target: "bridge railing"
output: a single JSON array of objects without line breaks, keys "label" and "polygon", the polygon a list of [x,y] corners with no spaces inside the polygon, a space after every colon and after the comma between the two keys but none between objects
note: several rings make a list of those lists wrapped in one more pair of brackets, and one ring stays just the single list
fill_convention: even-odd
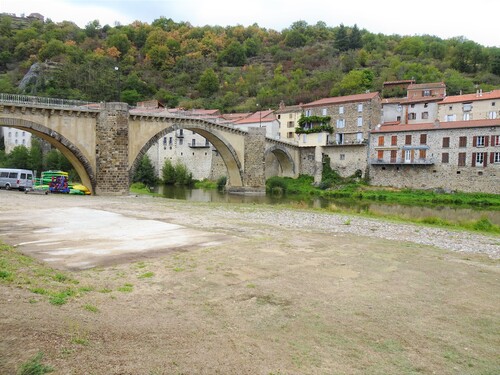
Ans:
[{"label": "bridge railing", "polygon": [[0,93],[0,103],[19,105],[31,105],[54,108],[54,107],[63,108],[72,108],[76,107],[87,106],[92,103],[84,101],[63,99],[42,97],[31,96],[12,94]]}]

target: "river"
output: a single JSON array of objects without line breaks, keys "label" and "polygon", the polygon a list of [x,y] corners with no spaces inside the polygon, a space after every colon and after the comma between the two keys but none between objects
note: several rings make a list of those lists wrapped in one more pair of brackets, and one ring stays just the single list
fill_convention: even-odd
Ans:
[{"label": "river", "polygon": [[493,224],[500,225],[500,211],[484,210],[478,210],[467,208],[459,208],[439,206],[430,207],[422,206],[410,206],[395,204],[364,201],[359,202],[320,198],[321,197],[296,197],[265,195],[264,196],[252,195],[229,194],[220,192],[216,190],[194,189],[184,187],[160,185],[156,187],[155,192],[167,198],[203,202],[223,202],[235,204],[247,203],[262,204],[281,204],[294,203],[304,207],[329,209],[333,211],[337,210],[355,213],[372,213],[376,215],[389,215],[396,216],[413,220],[432,217],[439,218],[454,223],[478,220],[485,217]]}]

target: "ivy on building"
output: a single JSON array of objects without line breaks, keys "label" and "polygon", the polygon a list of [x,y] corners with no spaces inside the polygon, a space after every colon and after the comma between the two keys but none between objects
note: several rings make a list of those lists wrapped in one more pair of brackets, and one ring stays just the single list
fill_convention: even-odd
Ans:
[{"label": "ivy on building", "polygon": [[325,132],[333,133],[333,127],[329,125],[331,118],[330,116],[307,116],[302,115],[298,122],[300,126],[295,129],[296,134],[305,134]]}]

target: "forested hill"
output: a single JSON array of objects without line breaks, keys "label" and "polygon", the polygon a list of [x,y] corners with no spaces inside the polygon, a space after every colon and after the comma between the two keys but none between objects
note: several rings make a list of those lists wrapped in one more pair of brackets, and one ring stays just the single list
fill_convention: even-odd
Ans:
[{"label": "forested hill", "polygon": [[[101,26],[98,21],[89,22],[83,30],[71,22],[58,23],[35,21],[19,26],[7,15],[0,15],[0,91],[94,101],[113,101],[118,98],[131,104],[143,100],[157,98],[169,107],[180,106],[187,108],[218,108],[225,112],[255,110],[257,102],[261,107],[276,108],[281,100],[290,105],[309,102],[324,97],[382,90],[383,81],[414,79],[417,83],[445,81],[448,95],[473,92],[478,88],[487,91],[500,87],[500,48],[485,47],[473,41],[459,37],[445,40],[429,35],[415,36],[385,35],[342,25],[331,27],[322,22],[312,25],[300,20],[280,32],[255,25],[226,27],[214,26],[195,27],[186,22],[178,22],[162,17],[150,24],[138,22],[129,25]],[[31,74],[18,86],[31,67]]]}]

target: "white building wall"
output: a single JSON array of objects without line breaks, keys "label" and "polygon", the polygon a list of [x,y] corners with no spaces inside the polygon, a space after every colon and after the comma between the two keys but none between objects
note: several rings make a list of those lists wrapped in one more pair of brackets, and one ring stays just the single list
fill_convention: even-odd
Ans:
[{"label": "white building wall", "polygon": [[28,148],[32,147],[31,146],[31,133],[19,129],[13,128],[3,128],[4,136],[5,150],[7,154],[11,152],[16,146],[23,145]]}]

